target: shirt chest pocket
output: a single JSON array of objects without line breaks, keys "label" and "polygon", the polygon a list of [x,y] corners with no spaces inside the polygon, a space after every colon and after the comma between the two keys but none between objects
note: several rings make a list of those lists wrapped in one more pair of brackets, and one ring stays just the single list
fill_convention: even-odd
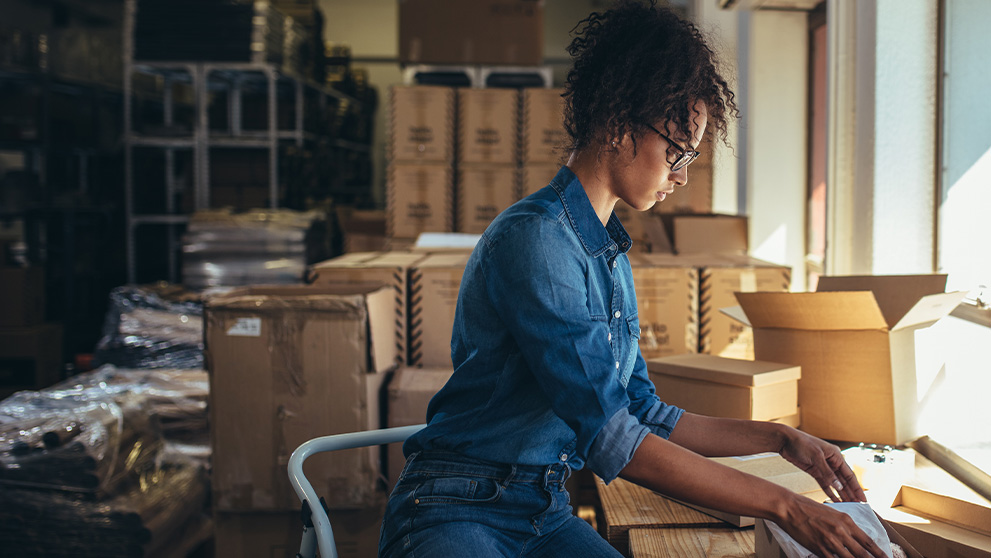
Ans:
[{"label": "shirt chest pocket", "polygon": [[635,364],[639,349],[639,340],[641,335],[639,323],[638,315],[628,316],[624,323],[620,323],[619,342],[614,345],[617,353],[617,360],[618,368],[617,373],[621,384],[625,387],[627,386]]}]

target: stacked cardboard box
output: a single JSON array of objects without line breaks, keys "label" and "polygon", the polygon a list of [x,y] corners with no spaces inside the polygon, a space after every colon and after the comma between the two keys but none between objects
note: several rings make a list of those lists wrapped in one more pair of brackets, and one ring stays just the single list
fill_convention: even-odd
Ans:
[{"label": "stacked cardboard box", "polygon": [[649,374],[663,400],[691,412],[711,416],[766,421],[792,416],[798,413],[798,381],[801,376],[801,370],[798,366],[761,361],[741,360],[701,354],[689,354],[648,360]]},{"label": "stacked cardboard box", "polygon": [[519,92],[514,89],[458,89],[457,158],[457,184],[456,188],[457,208],[457,231],[469,233],[481,233],[496,216],[517,200],[517,164],[519,157]]},{"label": "stacked cardboard box", "polygon": [[749,327],[721,313],[719,309],[736,305],[735,292],[789,292],[791,280],[790,268],[743,255],[709,255],[685,256],[679,258],[694,262],[699,269],[699,352],[733,358],[755,359],[753,334]]},{"label": "stacked cardboard box", "polygon": [[564,90],[560,88],[545,89],[527,88],[522,91],[521,132],[521,163],[519,197],[525,197],[547,185],[565,162],[567,137],[563,121],[564,100],[562,96]]},{"label": "stacked cardboard box", "polygon": [[629,254],[635,285],[641,334],[639,345],[645,359],[696,352],[698,345],[698,305],[699,297],[697,268],[689,262],[661,254]]},{"label": "stacked cardboard box", "polygon": [[310,268],[310,276],[312,284],[319,287],[329,285],[344,286],[356,283],[380,283],[391,288],[393,295],[393,320],[394,340],[400,364],[408,361],[408,310],[409,270],[428,255],[412,252],[383,252],[370,254],[352,254],[336,258],[319,263]]},{"label": "stacked cardboard box", "polygon": [[452,2],[440,0],[405,0],[399,3],[399,57],[402,64],[445,64],[466,65],[475,64],[521,66],[541,64],[543,59],[543,3],[530,0],[492,0],[476,2]]},{"label": "stacked cardboard box", "polygon": [[[323,286],[244,288],[212,299],[207,303],[205,333],[210,382],[210,410],[212,453],[213,508],[216,514],[218,555],[229,555],[233,548],[246,550],[248,556],[269,556],[281,547],[297,547],[302,532],[299,517],[300,504],[289,484],[287,470],[289,455],[304,441],[323,435],[380,428],[379,399],[387,377],[396,360],[393,318],[396,296],[391,288],[358,284],[346,287]],[[333,510],[332,521],[346,525],[334,533],[351,541],[347,556],[365,556],[375,547],[384,497],[378,482],[382,471],[378,447],[318,455],[307,461],[306,476]]]},{"label": "stacked cardboard box", "polygon": [[451,367],[451,338],[460,284],[469,256],[463,252],[432,254],[419,262],[411,269],[409,295],[410,317],[409,342],[410,352],[409,361],[411,365],[426,367]]},{"label": "stacked cardboard box", "polygon": [[390,238],[411,240],[423,232],[453,232],[453,179],[455,99],[455,90],[447,87],[423,86],[394,86],[391,91],[390,136],[388,154],[389,162],[387,186],[387,234]]}]

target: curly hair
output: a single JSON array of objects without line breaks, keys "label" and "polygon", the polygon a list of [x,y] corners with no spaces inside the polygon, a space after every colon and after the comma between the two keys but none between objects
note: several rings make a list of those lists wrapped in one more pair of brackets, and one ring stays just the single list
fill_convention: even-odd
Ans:
[{"label": "curly hair", "polygon": [[646,125],[662,121],[672,123],[689,138],[694,102],[704,101],[708,114],[708,127],[715,130],[722,141],[727,142],[727,117],[738,117],[735,96],[717,69],[716,57],[697,28],[668,9],[656,6],[655,0],[646,3],[624,0],[604,13],[594,12],[575,26],[576,36],[567,50],[575,61],[568,74],[565,92],[565,127],[571,139],[570,149],[577,150],[605,142],[609,139],[631,133],[635,151],[637,139],[647,132]]}]

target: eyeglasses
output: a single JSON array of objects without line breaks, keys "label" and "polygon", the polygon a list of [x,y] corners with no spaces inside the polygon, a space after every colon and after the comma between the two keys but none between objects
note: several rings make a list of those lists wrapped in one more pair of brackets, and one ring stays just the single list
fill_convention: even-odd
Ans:
[{"label": "eyeglasses", "polygon": [[[690,149],[682,149],[679,145],[666,135],[662,133],[653,126],[649,124],[644,124],[658,135],[669,143],[667,162],[671,165],[671,171],[677,171],[691,164],[700,154],[698,151]],[[677,156],[672,160],[671,155],[673,149]]]}]

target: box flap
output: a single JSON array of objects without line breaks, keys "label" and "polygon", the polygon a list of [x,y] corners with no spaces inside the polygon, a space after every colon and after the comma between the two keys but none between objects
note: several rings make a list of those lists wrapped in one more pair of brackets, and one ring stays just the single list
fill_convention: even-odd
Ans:
[{"label": "box flap", "polygon": [[366,295],[366,305],[368,313],[370,340],[370,354],[371,362],[368,371],[379,372],[385,372],[395,365],[399,359],[399,349],[395,340],[395,297],[391,288],[381,288]]},{"label": "box flap", "polygon": [[951,313],[964,299],[966,292],[959,291],[929,295],[922,298],[900,319],[893,329],[896,330],[915,327],[927,327]]},{"label": "box flap", "polygon": [[752,326],[741,306],[740,305],[731,307],[721,308],[718,310],[725,315],[749,327]]},{"label": "box flap", "polygon": [[799,366],[761,361],[740,360],[704,354],[684,354],[649,360],[647,364],[649,372],[653,373],[740,386],[755,387],[786,381],[798,380],[802,374]]},{"label": "box flap", "polygon": [[923,275],[859,276],[823,276],[819,280],[816,292],[863,291],[872,291],[889,327],[893,329],[906,313],[924,296],[944,292],[947,276],[943,274],[928,274]]},{"label": "box flap", "polygon": [[854,292],[778,293],[774,292],[734,293],[753,328],[765,328],[793,329],[819,331],[824,330],[887,330],[887,325],[873,294],[869,291]]}]

